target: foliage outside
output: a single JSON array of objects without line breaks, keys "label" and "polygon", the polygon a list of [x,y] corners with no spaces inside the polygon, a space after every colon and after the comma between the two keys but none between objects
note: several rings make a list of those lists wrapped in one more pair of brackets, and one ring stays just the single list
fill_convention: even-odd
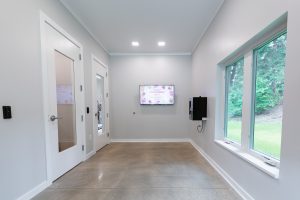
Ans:
[{"label": "foliage outside", "polygon": [[255,51],[257,60],[256,61],[256,93],[255,110],[255,114],[262,114],[269,111],[271,109],[280,104],[282,104],[284,87],[284,74],[286,51],[286,34],[283,35],[274,40],[260,48]]},{"label": "foliage outside", "polygon": [[[281,130],[282,112],[278,115],[273,114],[274,110],[282,105],[283,101],[284,81],[284,74],[286,51],[286,42],[287,36],[286,33],[268,43],[254,51],[256,70],[254,79],[255,83],[255,113],[254,136],[254,150],[259,151],[268,155],[278,158],[280,157]],[[244,78],[243,73],[244,61],[242,59],[226,68],[227,86],[227,137],[232,141],[240,143],[241,141],[241,127],[242,107],[243,85]]]}]

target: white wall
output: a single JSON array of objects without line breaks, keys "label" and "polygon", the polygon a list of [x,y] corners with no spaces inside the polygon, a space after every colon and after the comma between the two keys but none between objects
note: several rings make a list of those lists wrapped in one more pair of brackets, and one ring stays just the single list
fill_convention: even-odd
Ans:
[{"label": "white wall", "polygon": [[[298,66],[300,62],[299,54],[300,48],[299,36],[300,32],[299,14],[300,2],[291,0],[289,7],[287,1],[277,0],[249,0],[245,1],[235,0],[226,0],[219,13],[205,35],[193,56],[192,79],[192,93],[195,95],[208,96],[208,124],[207,129],[204,134],[200,135],[196,133],[196,123],[191,123],[191,136],[193,140],[241,186],[254,198],[258,200],[273,199],[271,200],[284,199],[299,199],[300,197],[297,187],[300,179],[299,175],[300,163],[299,159],[300,151],[299,142],[300,140],[298,123],[300,109],[298,105],[300,101],[300,96],[298,90],[300,84],[299,77],[300,72]],[[286,72],[284,110],[280,179],[278,180],[272,178],[233,154],[214,143],[214,137],[216,90],[216,71],[218,63],[276,19],[287,11],[289,11],[288,34],[288,52]]]},{"label": "white wall", "polygon": [[[188,100],[190,92],[191,62],[191,56],[113,56],[111,59],[110,74],[111,104],[111,137],[114,139],[177,139],[188,137]],[[141,106],[139,103],[139,85],[144,84],[175,84],[175,105],[161,106]],[[132,112],[136,112],[135,116]]]},{"label": "white wall", "polygon": [[285,84],[285,88],[283,126],[281,161],[280,182],[279,199],[300,199],[299,187],[300,173],[300,161],[299,157],[300,153],[300,147],[299,143],[300,139],[299,128],[299,117],[300,109],[299,105],[300,99],[300,94],[299,90],[300,82],[299,76],[300,72],[299,66],[300,60],[299,51],[300,53],[300,37],[299,39],[300,31],[300,1],[294,0],[289,0],[288,11],[289,11],[288,28],[288,39],[287,60],[285,73],[286,77]]},{"label": "white wall", "polygon": [[[62,27],[83,45],[84,55],[86,104],[91,106],[91,55],[92,52],[104,62],[108,64],[109,59],[107,55],[101,48],[57,0],[29,0],[25,1],[12,0],[2,2],[0,16],[1,31],[0,44],[1,44],[0,51],[1,55],[0,64],[0,106],[5,105],[12,105],[13,120],[3,120],[1,113],[0,120],[0,158],[1,162],[0,169],[0,198],[8,200],[15,199],[39,184],[46,180],[45,139],[42,103],[42,77],[41,58],[39,16],[39,9],[43,10],[46,14]],[[87,116],[87,134],[92,133],[91,128],[91,116]],[[92,141],[88,140],[88,150],[92,150]]]}]

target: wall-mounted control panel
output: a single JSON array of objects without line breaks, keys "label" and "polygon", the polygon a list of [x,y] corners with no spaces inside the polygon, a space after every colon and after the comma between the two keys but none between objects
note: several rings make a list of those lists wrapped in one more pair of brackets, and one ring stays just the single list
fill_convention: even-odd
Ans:
[{"label": "wall-mounted control panel", "polygon": [[3,115],[3,119],[11,119],[12,117],[12,115],[11,106],[2,106]]},{"label": "wall-mounted control panel", "polygon": [[198,121],[203,120],[207,118],[207,97],[192,97],[194,98],[190,98],[189,103],[189,116],[190,120],[193,120]]}]

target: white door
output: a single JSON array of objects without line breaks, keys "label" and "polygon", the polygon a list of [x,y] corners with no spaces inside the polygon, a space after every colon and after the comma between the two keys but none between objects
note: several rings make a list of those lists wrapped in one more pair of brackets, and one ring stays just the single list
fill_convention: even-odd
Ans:
[{"label": "white door", "polygon": [[84,110],[83,93],[83,89],[81,83],[83,74],[81,68],[80,48],[64,35],[45,22],[44,27],[44,48],[46,71],[46,96],[48,104],[46,110],[48,117],[47,125],[48,135],[47,141],[49,153],[48,154],[50,161],[50,170],[47,171],[52,174],[50,176],[50,181],[53,181],[80,163],[83,159],[83,139],[84,129],[83,114]]},{"label": "white door", "polygon": [[93,81],[93,101],[94,107],[93,105],[94,119],[94,150],[97,151],[109,143],[109,111],[108,88],[108,72],[106,66],[103,65],[99,60],[94,57],[93,58],[93,66],[94,70]]}]

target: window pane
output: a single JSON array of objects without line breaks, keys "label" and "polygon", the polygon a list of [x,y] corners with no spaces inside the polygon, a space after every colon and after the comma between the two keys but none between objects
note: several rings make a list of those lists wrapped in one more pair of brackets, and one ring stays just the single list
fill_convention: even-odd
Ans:
[{"label": "window pane", "polygon": [[255,115],[254,117],[255,121],[253,129],[252,142],[252,147],[254,150],[278,159],[280,158],[281,139],[282,121],[282,109],[284,85],[284,74],[286,51],[286,45],[287,35],[285,33],[262,47],[254,51],[256,62],[255,91]]},{"label": "window pane", "polygon": [[105,106],[104,89],[104,77],[101,77],[103,76],[97,74],[96,77],[96,92],[97,110],[97,122],[98,120],[97,130],[99,135],[103,134],[105,130]]},{"label": "window pane", "polygon": [[57,105],[57,116],[59,119],[57,120],[58,126],[58,147],[59,153],[74,146],[77,144],[76,121],[76,115],[75,92],[75,82],[74,65],[74,61],[69,58],[61,53],[57,51],[54,52],[55,58],[56,85]]},{"label": "window pane", "polygon": [[232,141],[237,143],[241,143],[242,117],[242,106],[243,86],[244,76],[243,74],[244,60],[242,59],[237,62],[231,65],[226,67],[226,107],[225,126],[225,130],[226,138]]}]

